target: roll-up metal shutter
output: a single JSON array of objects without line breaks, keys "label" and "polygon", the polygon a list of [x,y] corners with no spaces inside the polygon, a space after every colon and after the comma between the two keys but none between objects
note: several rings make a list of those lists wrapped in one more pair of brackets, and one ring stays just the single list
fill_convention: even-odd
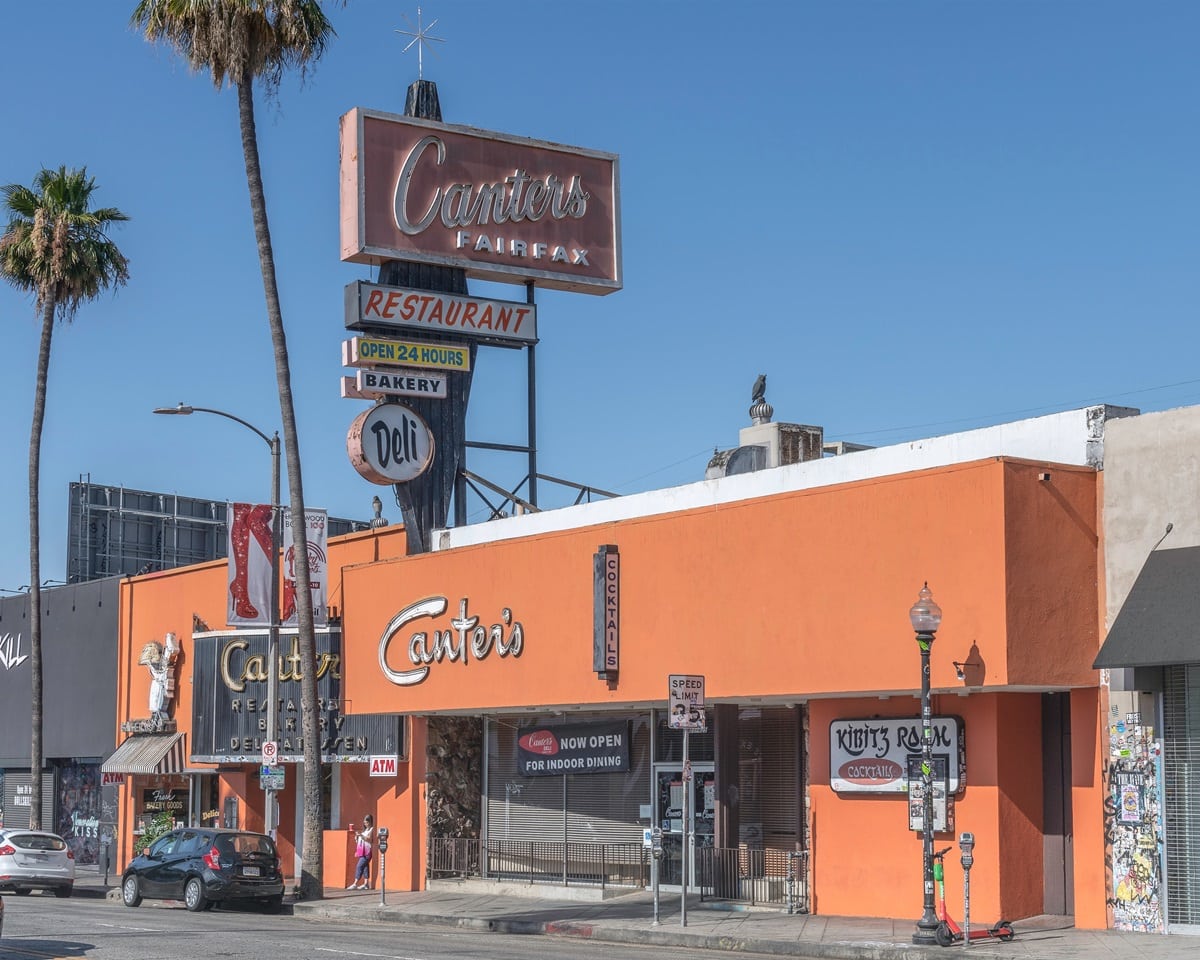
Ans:
[{"label": "roll-up metal shutter", "polygon": [[803,840],[803,794],[800,711],[795,708],[742,708],[739,713],[739,741],[741,746],[739,762],[740,810],[740,840],[750,844],[785,850],[795,849]]},{"label": "roll-up metal shutter", "polygon": [[[30,803],[31,777],[28,771],[15,771],[10,769],[3,774],[3,806],[1,810],[3,827],[11,828],[28,828],[30,823]],[[56,792],[56,780],[54,772],[43,772],[41,792],[41,829],[52,832],[55,828],[54,813],[54,804]]]},{"label": "roll-up metal shutter", "polygon": [[[487,835],[489,840],[517,840],[617,842],[642,842],[641,806],[650,803],[649,723],[646,714],[619,716],[631,720],[630,771],[524,777],[517,773],[517,741],[522,732],[542,723],[534,719],[497,717],[489,719],[487,734]],[[571,714],[570,723],[619,719],[615,714]]]},{"label": "roll-up metal shutter", "polygon": [[1200,927],[1200,665],[1183,665],[1164,668],[1164,807],[1167,880],[1167,919],[1170,926],[1186,925]]}]

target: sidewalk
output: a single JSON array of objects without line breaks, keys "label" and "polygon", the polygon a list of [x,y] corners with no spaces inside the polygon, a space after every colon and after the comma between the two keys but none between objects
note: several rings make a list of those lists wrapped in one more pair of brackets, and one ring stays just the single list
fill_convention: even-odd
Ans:
[{"label": "sidewalk", "polygon": [[[565,898],[559,888],[545,890],[546,898],[483,891],[466,884],[443,883],[433,890],[409,893],[328,889],[323,900],[285,904],[295,917],[311,921],[326,918],[340,922],[428,924],[502,933],[581,937],[598,941],[733,951],[829,960],[944,960],[965,947],[916,946],[911,942],[916,920],[790,915],[773,908],[734,909],[689,898],[686,927],[680,924],[680,894],[661,894],[659,924],[653,922],[653,895],[642,891],[603,900]],[[969,949],[980,960],[1009,957],[1019,960],[1080,960],[1098,958],[1153,960],[1191,960],[1200,946],[1199,938],[1074,929],[1070,918],[1046,916],[1013,921],[1017,937],[1009,943],[990,939],[973,942]],[[106,896],[119,906],[119,877],[111,875],[106,888],[100,875],[81,871],[76,880],[76,895]]]}]

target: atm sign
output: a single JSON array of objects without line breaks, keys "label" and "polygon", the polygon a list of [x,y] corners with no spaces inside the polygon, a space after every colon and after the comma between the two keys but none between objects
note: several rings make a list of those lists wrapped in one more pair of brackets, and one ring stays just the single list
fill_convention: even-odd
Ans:
[{"label": "atm sign", "polygon": [[397,765],[399,758],[395,755],[370,756],[370,777],[395,777],[398,773]]}]

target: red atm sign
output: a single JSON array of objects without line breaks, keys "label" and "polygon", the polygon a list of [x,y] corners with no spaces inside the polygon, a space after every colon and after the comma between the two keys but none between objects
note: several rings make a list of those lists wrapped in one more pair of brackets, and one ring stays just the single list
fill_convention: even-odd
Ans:
[{"label": "red atm sign", "polygon": [[398,773],[398,757],[394,755],[370,756],[370,777],[395,777]]}]

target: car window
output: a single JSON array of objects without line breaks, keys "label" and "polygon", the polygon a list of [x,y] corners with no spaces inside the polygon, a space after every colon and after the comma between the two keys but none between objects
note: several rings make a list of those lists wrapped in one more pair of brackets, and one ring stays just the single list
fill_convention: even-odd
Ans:
[{"label": "car window", "polygon": [[162,857],[172,853],[175,849],[179,841],[179,833],[169,833],[155,841],[150,850],[150,857]]},{"label": "car window", "polygon": [[181,835],[179,844],[176,852],[180,855],[186,857],[196,855],[200,850],[202,843],[202,836],[193,830],[185,830]]},{"label": "car window", "polygon": [[256,834],[247,833],[224,835],[220,836],[217,841],[218,848],[223,856],[235,855],[242,857],[254,854],[261,854],[269,856],[275,856],[275,849],[272,841],[268,836]]},{"label": "car window", "polygon": [[62,839],[54,835],[30,833],[12,833],[7,836],[7,840],[15,846],[30,850],[57,851],[65,849],[66,845]]}]

